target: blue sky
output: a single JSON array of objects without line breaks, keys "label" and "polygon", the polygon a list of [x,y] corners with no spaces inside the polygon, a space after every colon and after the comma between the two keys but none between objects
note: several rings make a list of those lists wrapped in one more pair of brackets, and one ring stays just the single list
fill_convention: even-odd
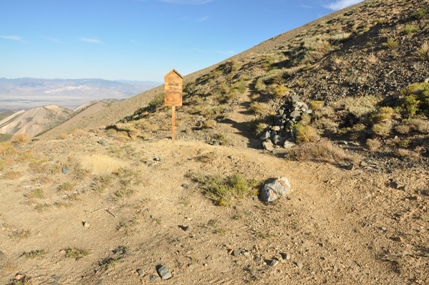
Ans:
[{"label": "blue sky", "polygon": [[114,80],[145,80],[162,82],[165,74],[173,68],[185,75],[212,65],[254,46],[272,37],[302,25],[334,11],[362,1],[359,0],[165,0],[0,0],[0,77],[11,78],[26,77],[49,78],[100,78]]}]

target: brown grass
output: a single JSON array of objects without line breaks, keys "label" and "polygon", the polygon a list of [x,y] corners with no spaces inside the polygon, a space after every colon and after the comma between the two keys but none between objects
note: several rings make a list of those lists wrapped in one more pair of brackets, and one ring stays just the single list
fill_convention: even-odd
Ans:
[{"label": "brown grass", "polygon": [[24,175],[21,172],[17,171],[8,171],[3,174],[2,178],[8,180],[16,180],[22,177]]},{"label": "brown grass", "polygon": [[319,134],[318,134],[316,129],[309,125],[305,125],[300,123],[295,126],[296,134],[296,142],[299,143],[314,142],[318,141],[320,138]]},{"label": "brown grass", "polygon": [[28,134],[24,133],[18,133],[14,135],[13,135],[10,141],[13,144],[17,145],[21,145],[31,140]]},{"label": "brown grass", "polygon": [[317,142],[309,142],[299,145],[298,147],[291,150],[290,155],[294,158],[300,161],[307,161],[326,162],[334,164],[348,164],[356,159],[348,154],[342,149],[337,146],[333,145],[329,140],[323,139]]},{"label": "brown grass", "polygon": [[382,142],[378,139],[368,139],[366,142],[366,144],[371,152],[375,152],[379,150],[382,145]]}]

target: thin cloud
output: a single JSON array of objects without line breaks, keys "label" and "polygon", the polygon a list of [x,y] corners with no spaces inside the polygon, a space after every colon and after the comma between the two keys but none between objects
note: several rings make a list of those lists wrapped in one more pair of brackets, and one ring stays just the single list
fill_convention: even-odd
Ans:
[{"label": "thin cloud", "polygon": [[210,18],[208,16],[204,16],[202,17],[198,19],[197,18],[197,22],[204,22],[208,20]]},{"label": "thin cloud", "polygon": [[10,36],[0,35],[0,38],[10,40],[22,42],[24,42],[23,38],[19,36],[13,35]]},{"label": "thin cloud", "polygon": [[66,43],[61,40],[56,38],[46,37],[42,37],[45,39],[58,44],[64,44]]},{"label": "thin cloud", "polygon": [[334,2],[333,2],[324,6],[327,8],[336,11],[336,10],[340,10],[350,6],[354,5],[363,1],[364,0],[338,0]]},{"label": "thin cloud", "polygon": [[93,38],[88,38],[82,37],[84,38],[80,38],[79,40],[87,43],[99,44],[103,44],[103,42],[97,39]]},{"label": "thin cloud", "polygon": [[165,3],[173,4],[177,4],[194,5],[200,5],[209,3],[213,1],[214,0],[158,0]]}]

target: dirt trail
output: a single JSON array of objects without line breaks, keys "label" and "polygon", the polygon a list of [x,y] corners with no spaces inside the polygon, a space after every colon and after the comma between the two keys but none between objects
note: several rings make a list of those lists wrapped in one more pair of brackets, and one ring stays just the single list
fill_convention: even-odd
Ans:
[{"label": "dirt trail", "polygon": [[[326,164],[301,163],[286,161],[259,150],[237,147],[213,146],[197,141],[168,140],[123,142],[89,133],[67,140],[57,140],[32,143],[32,148],[40,160],[46,158],[47,163],[59,167],[65,163],[75,169],[69,174],[55,173],[48,175],[51,181],[39,186],[34,181],[42,180],[43,173],[35,174],[25,162],[16,168],[26,175],[17,180],[0,180],[0,221],[2,226],[0,243],[1,259],[1,283],[6,284],[18,272],[28,275],[35,284],[46,284],[57,279],[59,284],[146,284],[156,272],[156,265],[166,264],[174,276],[168,284],[244,284],[251,281],[262,284],[324,284],[402,284],[413,259],[395,252],[395,260],[378,256],[387,248],[399,250],[401,242],[411,251],[427,239],[427,231],[420,232],[419,238],[392,240],[402,230],[399,223],[392,223],[392,217],[385,209],[401,202],[402,196],[393,195],[384,182],[390,180],[388,174],[379,174],[376,178],[359,170],[342,170]],[[247,177],[262,180],[287,175],[294,189],[289,197],[266,205],[250,197],[235,201],[228,207],[217,206],[203,195],[201,187],[187,178],[189,173],[226,176],[239,173]],[[96,184],[116,170],[125,168],[138,174],[129,186],[134,192],[123,197],[115,196],[116,185],[112,183],[103,190],[96,190]],[[89,254],[77,260],[64,256],[67,248],[85,249]],[[22,253],[44,249],[45,255],[31,259]],[[44,198],[29,198],[31,190],[43,189]],[[69,180],[75,185],[70,192],[58,189]],[[422,279],[427,273],[413,269],[417,281]],[[127,247],[127,252],[123,254],[113,253],[120,246]],[[424,259],[413,265],[425,268]],[[88,172],[81,178],[77,177],[84,170]],[[142,269],[144,274],[139,276],[136,269]],[[374,200],[377,195],[383,196],[382,200]],[[389,234],[379,229],[384,225]],[[105,146],[99,143],[101,139],[105,140]],[[427,203],[426,199],[414,202]]]}]

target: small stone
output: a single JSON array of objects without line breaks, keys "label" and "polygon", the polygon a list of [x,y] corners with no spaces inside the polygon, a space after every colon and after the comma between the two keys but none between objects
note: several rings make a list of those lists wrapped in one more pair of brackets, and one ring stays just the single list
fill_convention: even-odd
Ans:
[{"label": "small stone", "polygon": [[185,231],[191,231],[193,229],[192,226],[188,225],[189,226],[180,226],[181,229]]},{"label": "small stone", "polygon": [[234,251],[233,249],[232,255],[236,257],[240,256],[242,252],[240,251],[242,250],[235,249]]},{"label": "small stone", "polygon": [[15,280],[19,280],[17,281],[24,279],[25,277],[25,275],[20,273],[17,273],[15,276]]},{"label": "small stone", "polygon": [[285,149],[289,149],[295,146],[295,143],[294,143],[290,141],[286,140],[283,145],[283,146]]},{"label": "small stone", "polygon": [[160,157],[156,157],[152,160],[157,161],[159,161],[157,162],[161,161],[161,158]]},{"label": "small stone", "polygon": [[259,139],[262,141],[264,141],[270,138],[271,135],[269,131],[265,131],[260,137]]},{"label": "small stone", "polygon": [[244,251],[243,254],[244,256],[249,257],[250,257],[251,253],[252,252],[246,251]]},{"label": "small stone", "polygon": [[279,261],[276,259],[274,259],[268,262],[268,264],[269,266],[274,267],[278,265]]},{"label": "small stone", "polygon": [[85,228],[89,228],[90,227],[90,223],[87,221],[83,221],[82,224]]},{"label": "small stone", "polygon": [[398,237],[400,236],[396,237],[391,237],[390,239],[394,241],[401,242],[403,241],[402,237]]},{"label": "small stone", "polygon": [[254,259],[255,263],[259,263],[263,260],[262,259],[261,257],[257,257]]},{"label": "small stone", "polygon": [[150,282],[152,282],[156,281],[159,277],[155,275],[150,275],[149,280],[150,278]]},{"label": "small stone", "polygon": [[282,253],[280,254],[282,258],[282,259],[286,260],[290,260],[291,259],[291,255],[287,253]]},{"label": "small stone", "polygon": [[303,264],[301,262],[297,262],[296,265],[298,268],[302,268],[303,266]]},{"label": "small stone", "polygon": [[263,142],[262,145],[264,149],[270,151],[274,150],[274,144],[270,141],[272,140],[267,140]]},{"label": "small stone", "polygon": [[68,166],[66,165],[62,167],[62,174],[66,175],[70,173],[70,170]]},{"label": "small stone", "polygon": [[123,246],[120,246],[118,247],[112,251],[115,254],[127,254],[127,248]]},{"label": "small stone", "polygon": [[108,144],[106,140],[102,139],[103,140],[98,141],[99,144],[103,146],[107,146]]},{"label": "small stone", "polygon": [[139,267],[136,271],[140,277],[141,276],[144,274],[144,270],[140,268]]},{"label": "small stone", "polygon": [[167,280],[171,278],[172,276],[172,275],[167,266],[163,265],[159,265],[157,268],[157,271],[162,280]]}]

